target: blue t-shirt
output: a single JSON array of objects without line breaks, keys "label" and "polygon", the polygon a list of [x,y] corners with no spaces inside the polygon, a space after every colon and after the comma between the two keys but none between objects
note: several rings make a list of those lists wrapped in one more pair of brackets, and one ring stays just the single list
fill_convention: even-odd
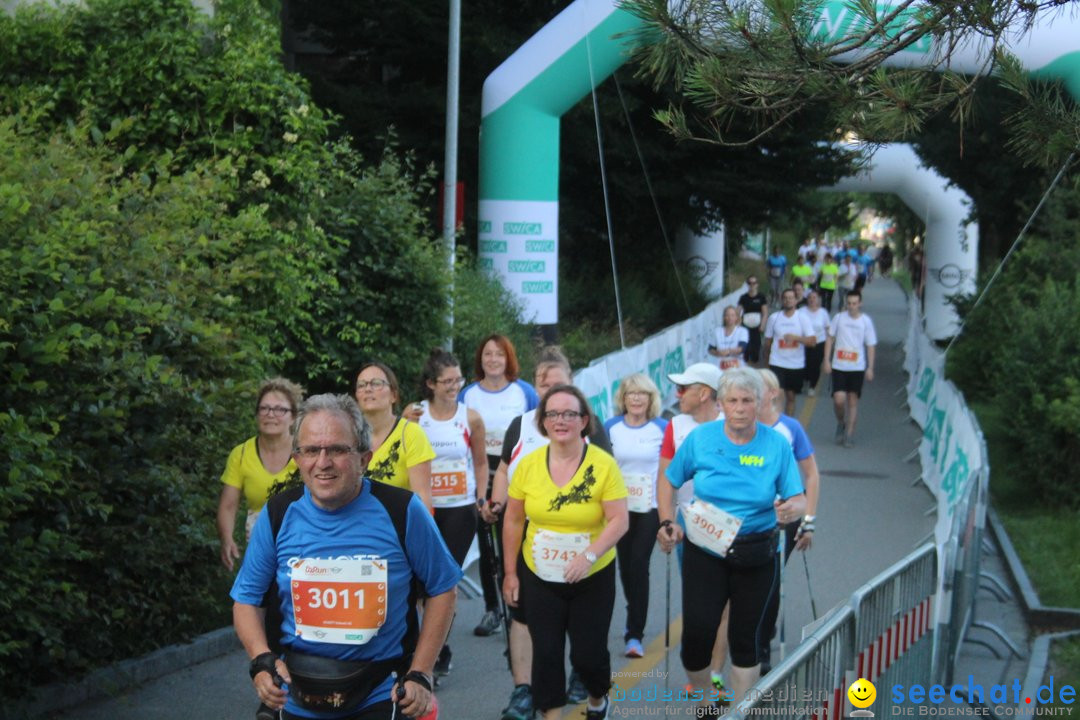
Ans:
[{"label": "blue t-shirt", "polygon": [[870,266],[874,264],[874,259],[866,253],[862,254],[857,254],[854,259],[858,266],[860,274],[867,274]]},{"label": "blue t-shirt", "polygon": [[773,277],[782,278],[785,276],[785,272],[788,262],[786,258],[782,255],[770,255],[767,259],[767,264],[770,269],[777,269],[769,273]]},{"label": "blue t-shirt", "polygon": [[797,420],[784,414],[780,414],[777,422],[772,427],[788,441],[792,448],[796,461],[801,461],[814,455],[815,451],[803,427]]},{"label": "blue t-shirt", "polygon": [[[269,513],[263,512],[255,523],[245,557],[230,594],[236,602],[259,606],[272,580],[276,578],[284,621],[281,628],[283,645],[305,653],[344,660],[382,660],[402,656],[401,644],[405,635],[410,583],[416,576],[429,595],[434,596],[454,589],[463,573],[449,552],[430,514],[415,495],[408,504],[404,552],[400,545],[396,529],[382,502],[372,496],[369,479],[365,478],[360,494],[349,504],[334,511],[326,511],[315,504],[306,488],[302,497],[288,506],[275,542],[271,531]],[[385,559],[387,567],[386,621],[371,640],[361,645],[315,642],[296,636],[290,579],[291,564],[300,559],[353,557],[372,556]],[[355,712],[357,708],[333,714],[315,713],[297,707],[290,696],[285,708],[290,713],[304,717],[335,718]],[[361,707],[388,700],[393,678],[389,678],[374,689]]]},{"label": "blue t-shirt", "polygon": [[791,447],[782,435],[761,423],[757,423],[755,437],[746,445],[736,445],[729,440],[724,432],[724,419],[701,424],[689,434],[676,453],[666,471],[667,478],[676,489],[693,479],[695,496],[711,503],[743,521],[738,535],[766,531],[776,526],[776,517],[773,502],[777,496],[785,500],[804,491]]}]

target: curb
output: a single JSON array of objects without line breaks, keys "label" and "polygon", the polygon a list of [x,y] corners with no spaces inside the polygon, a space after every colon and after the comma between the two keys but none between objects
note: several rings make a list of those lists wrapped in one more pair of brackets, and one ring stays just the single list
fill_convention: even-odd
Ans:
[{"label": "curb", "polygon": [[[1027,672],[1023,684],[1021,696],[1025,698],[1037,697],[1037,691],[1043,683],[1049,659],[1049,652],[1053,642],[1057,640],[1080,636],[1080,631],[1074,630],[1072,631],[1040,635],[1033,643]],[[1031,714],[1031,707],[1022,703],[1017,705],[1018,710],[1023,710],[1025,714]],[[1017,715],[1023,714],[1018,711]]]},{"label": "curb", "polygon": [[36,689],[29,700],[18,701],[0,710],[0,720],[29,720],[89,702],[118,695],[135,687],[183,668],[215,658],[241,648],[232,626],[227,626],[196,637],[189,643],[170,645],[138,658],[121,661],[110,666],[93,671],[80,680],[72,683],[59,683]]},{"label": "curb", "polygon": [[1034,633],[1067,630],[1080,630],[1080,609],[1044,606],[1040,601],[1037,593],[997,513],[991,505],[987,509],[987,524],[999,547],[1017,593],[1022,610],[1029,625]]}]

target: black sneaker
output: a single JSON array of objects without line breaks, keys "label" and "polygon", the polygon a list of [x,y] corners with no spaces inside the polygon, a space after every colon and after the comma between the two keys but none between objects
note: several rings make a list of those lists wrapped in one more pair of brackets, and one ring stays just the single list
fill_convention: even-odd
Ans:
[{"label": "black sneaker", "polygon": [[578,704],[586,701],[588,697],[588,693],[583,682],[577,672],[572,669],[567,689],[567,699],[569,704]]},{"label": "black sneaker", "polygon": [[501,614],[496,610],[487,610],[478,624],[474,629],[474,635],[485,637],[489,636],[498,631],[501,623]]},{"label": "black sneaker", "polygon": [[255,714],[256,720],[279,720],[280,716],[279,711],[273,709],[264,704],[260,704]]},{"label": "black sneaker", "polygon": [[840,446],[844,440],[846,428],[844,422],[838,422],[837,425],[835,435],[835,443]]},{"label": "black sneaker", "polygon": [[525,684],[515,686],[510,697],[508,705],[502,712],[501,720],[532,720],[534,713],[534,709],[530,686]]},{"label": "black sneaker", "polygon": [[587,705],[585,715],[586,720],[606,720],[608,717],[608,712],[610,708],[610,701],[605,696],[603,708],[595,709]]},{"label": "black sneaker", "polygon": [[434,675],[437,677],[445,676],[449,674],[452,667],[451,659],[452,653],[448,645],[444,645],[434,665]]}]

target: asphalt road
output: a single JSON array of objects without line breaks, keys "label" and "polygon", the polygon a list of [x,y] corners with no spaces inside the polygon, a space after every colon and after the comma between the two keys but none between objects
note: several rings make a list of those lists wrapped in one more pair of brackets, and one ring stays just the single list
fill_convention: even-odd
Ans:
[{"label": "asphalt road", "polygon": [[[845,600],[856,588],[915,548],[932,530],[934,517],[925,513],[934,503],[926,488],[911,483],[918,474],[918,465],[903,461],[918,441],[918,430],[908,419],[897,391],[904,383],[901,346],[906,324],[906,298],[896,284],[880,278],[866,287],[864,309],[874,319],[879,337],[876,379],[864,389],[855,448],[845,449],[833,444],[834,419],[828,394],[828,378],[823,378],[816,398],[799,397],[797,414],[809,431],[822,475],[822,494],[813,549],[807,553],[805,569],[801,557],[792,558],[784,581],[786,650],[790,651],[800,636],[801,628],[812,620],[810,592],[820,613]],[[175,720],[206,719],[251,720],[257,703],[247,675],[247,658],[241,650],[179,671],[117,696],[52,715],[67,720]],[[497,720],[512,688],[501,636],[478,638],[471,633],[483,610],[482,600],[462,598],[450,642],[454,652],[453,669],[438,688],[441,717],[448,720],[480,718]],[[666,556],[656,551],[651,563],[650,606],[645,657],[631,661],[621,656],[624,607],[620,589],[609,633],[615,683],[623,690],[640,689],[646,698],[651,688],[680,687],[685,681],[678,654],[681,625],[679,570],[672,568],[671,609],[666,609]],[[689,717],[688,708],[643,700],[616,704],[612,717],[671,715]],[[567,708],[564,717],[583,717],[582,706]],[[670,618],[670,649],[665,653],[665,626]],[[778,641],[774,641],[773,658],[779,661],[782,652]]]}]

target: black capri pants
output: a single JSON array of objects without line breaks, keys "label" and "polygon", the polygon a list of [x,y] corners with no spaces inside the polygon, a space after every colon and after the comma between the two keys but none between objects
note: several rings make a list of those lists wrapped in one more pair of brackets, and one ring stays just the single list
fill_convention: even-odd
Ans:
[{"label": "black capri pants", "polygon": [[435,507],[434,519],[439,531],[445,542],[449,551],[459,566],[463,564],[477,530],[478,520],[478,510],[474,503],[457,507],[443,508]]},{"label": "black capri pants", "polygon": [[566,705],[565,643],[568,635],[570,640],[570,660],[591,697],[605,697],[611,686],[611,672],[608,636],[615,598],[615,562],[576,583],[559,583],[542,580],[522,562],[521,592],[525,600],[525,615],[533,644],[532,665],[532,691],[535,708],[541,712]]},{"label": "black capri pants", "polygon": [[731,661],[734,666],[748,668],[756,666],[760,662],[759,649],[762,639],[769,631],[766,615],[771,596],[778,592],[779,558],[775,556],[764,564],[752,567],[736,567],[728,561],[706,552],[685,538],[683,560],[683,607],[684,621],[681,652],[681,658],[685,669],[692,672],[703,670],[710,666],[713,646],[726,603],[731,602],[728,633]]}]

